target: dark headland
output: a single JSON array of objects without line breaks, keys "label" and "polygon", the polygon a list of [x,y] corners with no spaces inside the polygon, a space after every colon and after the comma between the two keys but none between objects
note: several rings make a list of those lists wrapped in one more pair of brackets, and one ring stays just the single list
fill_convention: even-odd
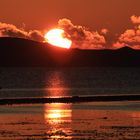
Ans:
[{"label": "dark headland", "polygon": [[140,66],[140,50],[134,50],[128,47],[126,47],[116,50],[90,50],[70,49],[65,49],[56,47],[52,47],[52,46],[46,43],[42,43],[29,40],[25,39],[15,38],[2,37],[4,38],[0,38],[0,65],[1,67],[20,66],[47,66],[45,67],[52,66],[63,66],[67,67],[72,66]]}]

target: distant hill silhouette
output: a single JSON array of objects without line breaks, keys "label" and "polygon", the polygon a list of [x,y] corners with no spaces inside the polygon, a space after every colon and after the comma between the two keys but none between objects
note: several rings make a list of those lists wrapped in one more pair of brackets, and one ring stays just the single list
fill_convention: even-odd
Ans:
[{"label": "distant hill silhouette", "polygon": [[25,39],[15,38],[0,38],[0,66],[52,66],[102,66],[140,66],[140,51],[138,50],[134,50],[128,47],[126,47],[116,50],[89,50],[69,49],[65,49],[56,47],[52,47],[52,46],[46,43],[41,43]]}]

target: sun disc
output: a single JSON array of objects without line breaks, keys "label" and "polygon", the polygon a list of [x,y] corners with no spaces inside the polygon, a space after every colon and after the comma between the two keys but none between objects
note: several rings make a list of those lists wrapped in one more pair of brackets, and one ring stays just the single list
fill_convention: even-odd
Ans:
[{"label": "sun disc", "polygon": [[63,48],[65,48],[69,49],[71,47],[72,43],[73,42],[69,39],[64,37],[64,35],[65,31],[61,29],[53,29],[51,30],[47,33],[46,33],[44,37],[46,41],[52,45]]}]

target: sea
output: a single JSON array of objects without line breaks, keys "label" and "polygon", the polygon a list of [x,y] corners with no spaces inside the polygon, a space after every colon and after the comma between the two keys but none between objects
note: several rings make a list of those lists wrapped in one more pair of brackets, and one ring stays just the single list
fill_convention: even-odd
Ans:
[{"label": "sea", "polygon": [[75,67],[69,68],[38,68],[34,67],[36,68],[0,68],[0,98],[4,98],[29,97],[37,97],[60,96],[58,97],[65,96],[75,96],[80,95],[78,96],[91,95],[100,95],[133,94],[140,94],[140,68],[122,68],[114,67],[116,68],[108,67],[102,67],[98,68],[94,67],[82,67],[73,68]]},{"label": "sea", "polygon": [[[101,140],[127,140],[125,139],[134,140],[140,139],[140,101],[119,101],[115,102],[111,102],[101,102],[73,103],[69,104],[59,103],[45,104],[5,105],[0,105],[0,140],[25,140],[29,139],[33,140],[56,139],[69,139],[78,140],[82,139]],[[0,99],[11,98],[24,98],[57,97],[86,96],[107,95],[105,96],[114,95],[140,95],[140,68],[136,67],[63,67],[55,67],[49,68],[45,67],[0,67]]]}]

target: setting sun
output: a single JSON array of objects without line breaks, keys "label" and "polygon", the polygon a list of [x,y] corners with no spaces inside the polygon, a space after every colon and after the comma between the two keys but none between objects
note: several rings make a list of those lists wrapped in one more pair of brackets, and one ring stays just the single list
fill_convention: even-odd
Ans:
[{"label": "setting sun", "polygon": [[69,49],[71,47],[72,43],[73,42],[69,39],[65,37],[64,36],[65,31],[61,29],[53,29],[51,30],[47,33],[46,33],[44,37],[46,41],[52,45],[63,48],[65,48]]}]

